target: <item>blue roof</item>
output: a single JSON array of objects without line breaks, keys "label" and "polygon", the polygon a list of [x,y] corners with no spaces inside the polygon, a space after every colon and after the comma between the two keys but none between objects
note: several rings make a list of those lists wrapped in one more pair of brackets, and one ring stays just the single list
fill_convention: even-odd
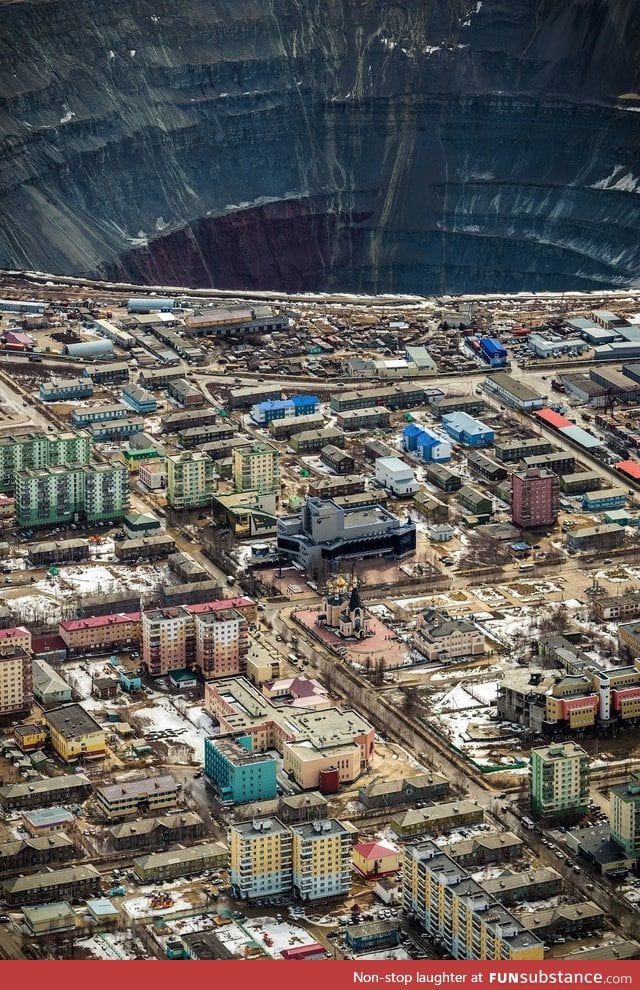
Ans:
[{"label": "blue roof", "polygon": [[87,906],[92,913],[97,917],[115,917],[119,914],[117,907],[107,898],[103,897],[103,898],[90,899],[86,901]]},{"label": "blue roof", "polygon": [[318,405],[320,401],[317,396],[309,395],[310,396],[304,395],[300,396],[295,396],[290,400],[286,400],[291,402],[295,405],[307,405],[312,403]]},{"label": "blue roof", "polygon": [[413,423],[409,423],[403,430],[402,437],[412,437],[417,436],[425,432],[423,428],[417,424]]},{"label": "blue roof", "polygon": [[423,446],[435,446],[444,442],[443,439],[432,433],[428,430],[424,429],[420,431],[420,435],[418,438],[418,442]]},{"label": "blue roof", "polygon": [[445,428],[452,429],[458,432],[464,432],[472,434],[493,432],[490,428],[480,421],[461,411],[455,412],[443,415],[442,421]]},{"label": "blue roof", "polygon": [[484,337],[481,341],[481,346],[489,355],[506,355],[506,350],[500,342],[494,338]]},{"label": "blue roof", "polygon": [[267,411],[286,408],[291,408],[294,404],[294,400],[266,400],[256,404],[255,409]]}]

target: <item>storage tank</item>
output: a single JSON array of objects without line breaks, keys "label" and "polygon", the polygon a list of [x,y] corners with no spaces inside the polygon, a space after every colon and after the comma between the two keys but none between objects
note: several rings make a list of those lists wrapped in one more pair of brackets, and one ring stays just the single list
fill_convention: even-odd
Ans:
[{"label": "storage tank", "polygon": [[318,787],[321,794],[332,794],[338,792],[340,784],[339,769],[332,767],[319,771],[319,780]]}]

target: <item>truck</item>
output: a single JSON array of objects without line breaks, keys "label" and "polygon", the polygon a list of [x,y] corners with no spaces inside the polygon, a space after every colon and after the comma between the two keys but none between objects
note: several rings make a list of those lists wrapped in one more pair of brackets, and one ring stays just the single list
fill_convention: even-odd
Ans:
[{"label": "truck", "polygon": [[121,885],[108,889],[106,896],[109,897],[123,896],[125,893],[125,888]]}]

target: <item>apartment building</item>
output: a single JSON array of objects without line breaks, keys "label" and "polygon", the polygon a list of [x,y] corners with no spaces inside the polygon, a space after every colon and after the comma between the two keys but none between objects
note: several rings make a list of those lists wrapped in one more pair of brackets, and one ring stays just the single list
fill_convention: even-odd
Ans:
[{"label": "apartment building", "polygon": [[318,412],[319,404],[319,397],[301,395],[288,399],[268,400],[254,404],[251,409],[251,418],[259,425],[269,425],[272,421],[312,415]]},{"label": "apartment building", "polygon": [[197,668],[205,678],[226,677],[245,672],[248,649],[248,629],[247,622],[243,615],[223,600],[198,607],[180,606],[151,610],[142,613],[142,636],[141,659],[152,677],[163,676],[174,670]]},{"label": "apartment building", "polygon": [[107,652],[123,647],[137,645],[141,637],[141,616],[138,612],[94,616],[83,619],[62,621],[59,625],[58,633],[63,640],[70,654]]},{"label": "apartment building", "polygon": [[345,440],[344,433],[334,427],[328,427],[321,429],[305,429],[290,436],[289,444],[296,453],[303,454],[320,451],[324,447],[329,444],[338,447],[344,447]]},{"label": "apartment building", "polygon": [[175,399],[178,404],[184,408],[188,409],[195,408],[202,408],[205,404],[205,398],[201,390],[189,382],[185,379],[178,379],[169,383],[167,389],[168,395]]},{"label": "apartment building", "polygon": [[98,807],[105,817],[111,820],[123,819],[134,816],[151,816],[164,809],[176,807],[178,801],[180,786],[170,774],[163,774],[153,777],[144,777],[133,780],[110,785],[102,785],[96,788],[95,795]]},{"label": "apartment building", "polygon": [[220,869],[225,867],[227,860],[227,849],[221,844],[208,842],[188,848],[181,848],[167,852],[161,852],[144,856],[134,859],[133,864],[133,869],[140,883],[147,883],[155,881],[172,879],[199,874],[208,869]]},{"label": "apartment building", "polygon": [[115,851],[134,849],[152,850],[178,843],[191,845],[205,835],[205,826],[201,817],[194,812],[179,811],[153,818],[128,821],[113,826],[108,830],[109,840]]},{"label": "apartment building", "polygon": [[429,936],[455,959],[486,960],[544,960],[544,944],[462,868],[433,842],[426,841],[406,849],[403,870],[403,905],[405,912],[413,911]]},{"label": "apartment building", "polygon": [[631,592],[626,594],[611,596],[595,596],[592,605],[594,616],[600,620],[605,621],[640,618],[640,592]]},{"label": "apartment building", "polygon": [[26,628],[21,626],[16,627],[8,626],[10,627],[0,629],[0,653],[11,648],[17,647],[30,654],[32,639],[31,634]]},{"label": "apartment building", "polygon": [[15,489],[15,477],[18,471],[29,468],[42,468],[70,464],[89,463],[91,459],[91,441],[86,432],[51,434],[31,432],[22,436],[0,438],[0,491],[12,493]]},{"label": "apartment building", "polygon": [[528,456],[541,456],[552,452],[552,446],[550,442],[546,440],[538,438],[530,438],[532,439],[497,442],[495,445],[495,455],[497,459],[503,462],[518,462]]},{"label": "apartment building", "polygon": [[625,528],[615,523],[610,523],[571,530],[566,533],[566,543],[569,548],[582,551],[612,549],[622,546],[625,542]]},{"label": "apartment building", "polygon": [[38,393],[40,400],[45,402],[62,401],[66,401],[91,397],[94,391],[93,382],[88,378],[71,378],[69,379],[52,379],[49,381],[40,383]]},{"label": "apartment building", "polygon": [[[346,474],[347,475],[310,478],[308,484],[308,495],[315,498],[334,500],[346,496],[365,493],[366,480],[363,475]],[[371,496],[369,496],[368,505],[376,500]]]},{"label": "apartment building", "polygon": [[315,413],[307,415],[294,417],[289,416],[283,419],[272,419],[268,426],[269,433],[275,440],[286,440],[303,432],[318,430],[323,429],[325,420],[321,413]]},{"label": "apartment building", "polygon": [[77,521],[81,519],[91,522],[119,519],[125,514],[129,506],[129,480],[127,468],[123,465],[105,465],[70,464],[65,466],[25,469],[17,472],[15,480],[16,504],[16,522],[18,526],[38,527]]},{"label": "apartment building", "polygon": [[366,389],[340,392],[330,395],[330,406],[332,413],[342,413],[346,411],[357,411],[372,408],[379,405],[394,410],[425,404],[428,400],[427,395],[428,390],[418,383],[397,383]]},{"label": "apartment building", "polygon": [[621,847],[629,858],[640,859],[640,775],[634,774],[628,782],[610,787],[610,831],[611,839]]},{"label": "apartment building", "polygon": [[[152,392],[145,388],[141,384],[133,382],[128,382],[124,387],[122,391],[122,399],[129,409],[133,409],[138,414],[145,417],[154,413],[159,408],[159,404]],[[170,390],[171,384],[168,385]]]},{"label": "apartment building", "polygon": [[214,461],[203,451],[191,450],[166,457],[167,477],[167,503],[171,508],[179,510],[211,505],[216,489],[216,473]]},{"label": "apartment building", "polygon": [[52,778],[36,779],[27,783],[10,784],[0,787],[0,806],[4,810],[9,811],[71,803],[81,803],[91,794],[92,786],[88,778],[78,773],[71,773]]},{"label": "apartment building", "polygon": [[[0,718],[6,719],[10,717],[25,715],[30,712],[33,701],[33,687],[32,664],[30,649],[10,643],[5,640],[0,640]],[[1,633],[13,630],[0,630]]]},{"label": "apartment building", "polygon": [[204,773],[223,803],[239,804],[254,801],[273,800],[277,794],[277,762],[270,755],[252,752],[250,738],[241,735],[237,737],[227,736],[206,739],[204,747]]},{"label": "apartment building", "polygon": [[248,625],[243,616],[237,610],[220,608],[216,610],[193,615],[193,622],[195,626],[195,664],[205,678],[216,678],[245,673],[248,650]]},{"label": "apartment building", "polygon": [[83,369],[83,377],[87,377],[91,379],[94,384],[117,384],[129,381],[129,364],[126,362],[111,362],[109,363],[88,366]]},{"label": "apartment building", "polygon": [[238,447],[232,450],[232,468],[234,485],[236,492],[247,491],[255,491],[259,494],[279,493],[280,487],[280,452],[270,445],[256,442],[247,447]]},{"label": "apartment building", "polygon": [[530,753],[530,772],[529,779],[531,808],[535,817],[554,818],[562,818],[579,817],[587,812],[590,801],[590,757],[582,747],[572,741],[533,749]]},{"label": "apartment building", "polygon": [[129,411],[126,405],[119,403],[101,406],[85,407],[80,407],[73,409],[70,415],[70,423],[75,427],[80,427],[87,426],[92,423],[105,422],[127,418]]},{"label": "apartment building", "polygon": [[[185,429],[180,429],[178,433],[178,441],[181,447],[188,449],[205,449],[205,446],[223,441],[231,441],[230,446],[239,445],[243,442],[238,438],[234,438],[234,428],[226,423],[220,424],[214,423],[190,427]],[[250,443],[247,439],[246,446]]]},{"label": "apartment building", "polygon": [[290,825],[292,840],[292,880],[294,893],[302,901],[322,900],[334,897],[344,897],[349,894],[351,886],[351,833],[343,824],[335,819],[324,819]]},{"label": "apartment building", "polygon": [[83,899],[100,894],[101,875],[92,864],[64,867],[60,869],[7,879],[1,885],[2,897],[11,908],[25,905],[51,903],[62,897]]},{"label": "apartment building", "polygon": [[327,770],[334,787],[355,781],[372,765],[375,730],[364,718],[351,709],[343,711],[333,708],[305,711],[300,698],[295,706],[278,704],[266,699],[246,678],[229,678],[205,684],[205,708],[219,721],[221,733],[231,733],[248,737],[251,741],[252,752],[264,752],[275,748],[283,758],[285,770],[302,789],[318,788]]},{"label": "apartment building", "polygon": [[363,429],[384,428],[389,427],[390,423],[390,411],[387,407],[381,406],[368,407],[353,409],[337,413],[336,418],[336,423],[337,427],[347,432],[359,431]]},{"label": "apartment building", "polygon": [[234,895],[243,900],[271,897],[291,892],[293,880],[292,867],[292,831],[276,818],[263,818],[232,824],[229,835],[230,880]]},{"label": "apartment building", "polygon": [[522,472],[514,472],[511,477],[511,510],[513,523],[521,529],[547,528],[553,526],[557,519],[559,508],[560,482],[558,477],[550,471],[538,468],[531,468]]}]

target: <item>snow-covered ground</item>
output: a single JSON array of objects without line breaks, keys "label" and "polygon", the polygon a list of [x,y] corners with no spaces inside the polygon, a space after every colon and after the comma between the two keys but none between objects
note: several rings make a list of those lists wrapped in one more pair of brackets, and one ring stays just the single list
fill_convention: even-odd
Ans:
[{"label": "snow-covered ground", "polygon": [[154,704],[137,710],[135,717],[140,723],[146,738],[152,738],[155,733],[161,734],[165,741],[188,746],[194,751],[194,757],[199,760],[203,757],[204,741],[211,732],[211,718],[203,709],[197,706],[187,707],[182,699],[159,698]]},{"label": "snow-covered ground", "polygon": [[91,937],[79,940],[75,943],[77,947],[91,953],[93,958],[109,961],[118,960],[132,960],[139,956],[147,957],[147,953],[140,941],[132,938],[127,933],[115,932],[97,933]]},{"label": "snow-covered ground", "polygon": [[[128,899],[123,902],[123,907],[126,913],[132,918],[142,918],[154,916],[159,914],[168,915],[183,911],[189,911],[192,907],[191,902],[174,891],[170,894],[174,899],[170,906],[161,908],[157,907],[151,907],[151,901],[150,897],[145,896]],[[163,893],[166,889],[167,888],[163,888]]]},{"label": "snow-covered ground", "polygon": [[32,584],[31,593],[11,598],[11,605],[23,622],[58,622],[68,617],[69,607],[80,597],[102,593],[106,594],[127,589],[143,594],[150,591],[159,584],[168,583],[168,566],[152,564],[132,568],[126,565],[94,563],[83,565],[62,566],[57,575],[47,574],[43,579]]}]

